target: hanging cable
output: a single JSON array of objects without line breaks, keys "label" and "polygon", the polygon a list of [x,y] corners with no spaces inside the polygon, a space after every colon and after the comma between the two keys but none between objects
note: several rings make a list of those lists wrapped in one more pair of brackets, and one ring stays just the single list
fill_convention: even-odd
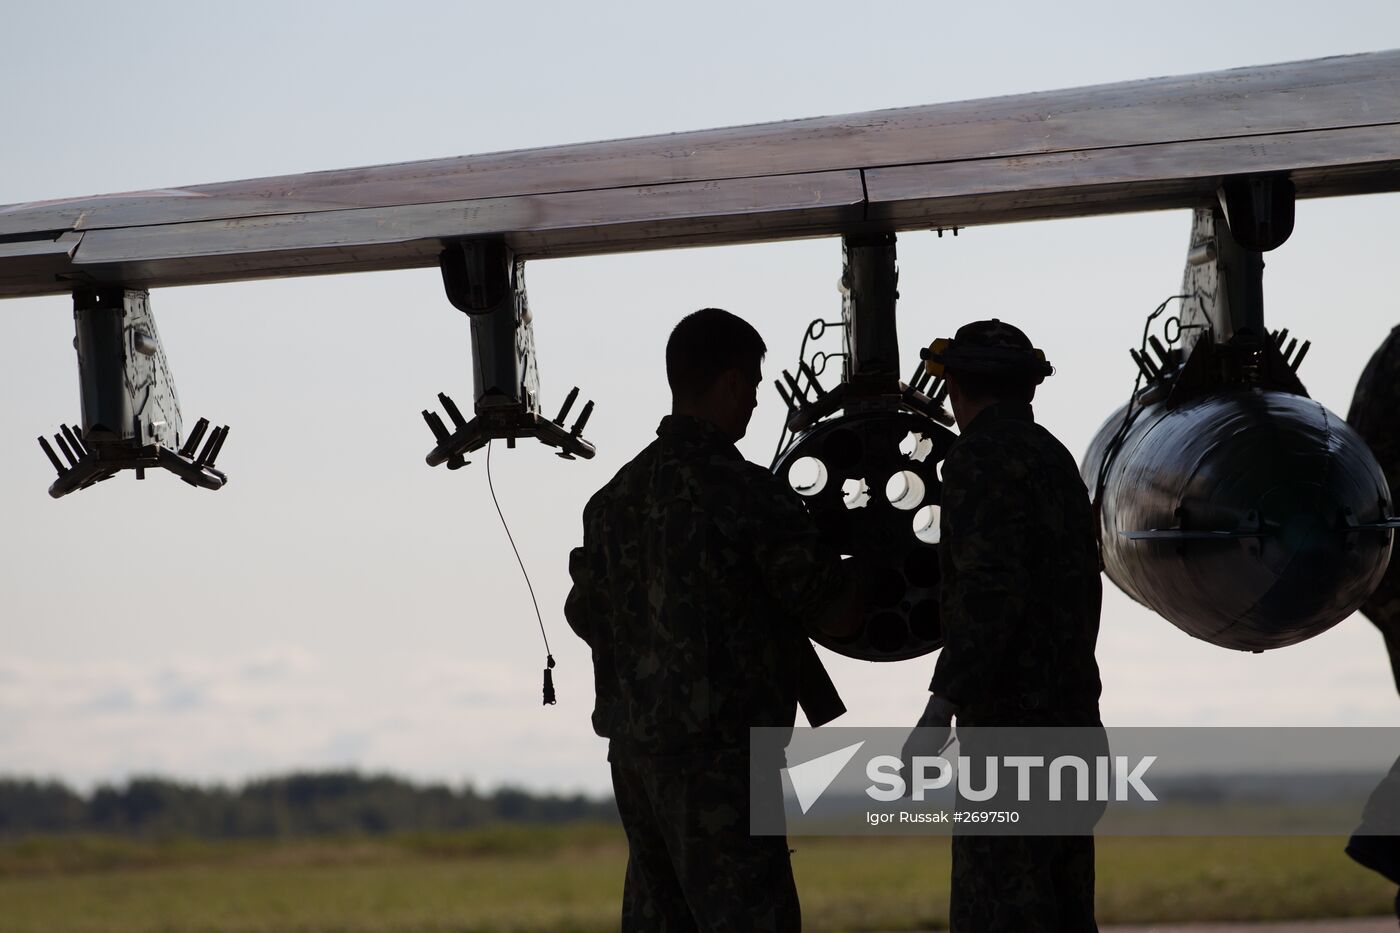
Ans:
[{"label": "hanging cable", "polygon": [[552,676],[552,671],[556,664],[551,652],[537,599],[529,576],[500,506],[494,490],[491,473],[491,455],[492,443],[488,440],[486,448],[486,474],[491,498],[526,582],[533,604],[547,656],[547,665],[543,672],[543,705],[554,705],[557,701]]}]

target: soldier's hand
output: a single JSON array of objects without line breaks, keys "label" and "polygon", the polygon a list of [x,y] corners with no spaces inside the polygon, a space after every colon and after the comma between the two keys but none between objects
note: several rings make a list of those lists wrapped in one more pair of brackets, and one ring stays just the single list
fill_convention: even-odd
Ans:
[{"label": "soldier's hand", "polygon": [[920,718],[904,744],[901,753],[907,795],[911,794],[915,782],[914,759],[918,757],[938,757],[951,743],[951,722],[957,708],[945,698],[933,694]]}]

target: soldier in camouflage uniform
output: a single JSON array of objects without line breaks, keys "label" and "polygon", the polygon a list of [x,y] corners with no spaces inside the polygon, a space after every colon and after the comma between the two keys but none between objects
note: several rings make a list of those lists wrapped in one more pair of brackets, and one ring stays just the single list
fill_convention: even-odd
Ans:
[{"label": "soldier in camouflage uniform", "polygon": [[[960,435],[944,460],[939,554],[942,577],[940,608],[945,640],[930,687],[932,697],[919,726],[946,729],[954,714],[960,727],[1048,726],[1101,727],[1098,706],[1101,685],[1094,655],[1101,603],[1100,563],[1090,499],[1074,458],[1054,436],[1035,422],[1030,404],[1037,386],[1052,370],[1019,329],[995,320],[967,324],[948,343],[935,345],[928,358],[943,369]],[[1094,931],[1094,837],[954,835],[951,910],[952,933]],[[971,753],[965,738],[961,754]]]},{"label": "soldier in camouflage uniform", "polygon": [[[785,838],[749,835],[749,728],[793,726],[803,657],[815,659],[800,620],[821,620],[833,632],[847,631],[858,616],[838,555],[825,548],[808,513],[772,473],[743,459],[733,443],[742,438],[754,407],[765,345],[752,326],[724,310],[704,309],[679,322],[665,351],[674,412],[662,420],[654,440],[591,499],[584,512],[584,544],[570,555],[573,588],[565,606],[569,624],[591,647],[595,673],[594,729],[608,740],[615,795],[629,843],[622,921],[623,931],[794,931],[800,929],[800,914]],[[764,792],[780,810],[779,762],[773,762]]]},{"label": "soldier in camouflage uniform", "polygon": [[[1397,512],[1396,496],[1400,488],[1400,411],[1400,327],[1396,327],[1372,356],[1358,382],[1346,420],[1370,446],[1388,480],[1391,515]],[[1346,851],[1354,860],[1400,885],[1400,836],[1382,834],[1395,825],[1400,808],[1400,760],[1396,762],[1366,804],[1362,824],[1348,842]],[[1396,686],[1400,691],[1400,560],[1393,558],[1377,590],[1366,600],[1361,610],[1383,636]],[[1396,895],[1395,910],[1400,917],[1400,893]]]},{"label": "soldier in camouflage uniform", "polygon": [[[1396,494],[1400,485],[1400,327],[1396,327],[1370,360],[1359,380],[1346,420],[1369,445],[1390,484],[1389,492],[1392,514],[1397,510]],[[1380,585],[1362,606],[1362,611],[1380,631],[1384,639],[1397,689],[1400,690],[1400,562],[1393,559]]]}]

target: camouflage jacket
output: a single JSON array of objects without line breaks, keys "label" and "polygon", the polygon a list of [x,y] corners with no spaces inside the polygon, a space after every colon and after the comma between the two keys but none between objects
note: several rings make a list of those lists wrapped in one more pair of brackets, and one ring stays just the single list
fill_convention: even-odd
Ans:
[{"label": "camouflage jacket", "polygon": [[942,577],[940,608],[945,642],[929,689],[959,705],[959,722],[969,725],[1098,725],[1099,672],[1094,656],[1101,602],[1100,564],[1090,499],[1072,455],[1046,430],[1034,422],[1030,405],[1001,403],[980,413],[952,446],[944,462],[939,554]]},{"label": "camouflage jacket", "polygon": [[843,579],[839,556],[827,550],[806,510],[772,473],[747,461],[716,427],[695,417],[669,416],[661,422],[656,438],[588,502],[583,515],[584,545],[570,553],[571,590],[564,611],[573,630],[591,646],[595,677],[594,729],[616,748],[661,754],[703,747],[747,747],[749,726],[792,726],[795,717],[799,660],[805,636],[800,620],[814,618],[840,594]]},{"label": "camouflage jacket", "polygon": [[[1389,482],[1390,511],[1393,515],[1400,499],[1400,433],[1395,430],[1400,403],[1400,327],[1395,327],[1369,360],[1358,382],[1346,420],[1369,445]],[[1383,634],[1396,686],[1400,691],[1400,561],[1393,557],[1381,583],[1363,605],[1361,610]]]}]

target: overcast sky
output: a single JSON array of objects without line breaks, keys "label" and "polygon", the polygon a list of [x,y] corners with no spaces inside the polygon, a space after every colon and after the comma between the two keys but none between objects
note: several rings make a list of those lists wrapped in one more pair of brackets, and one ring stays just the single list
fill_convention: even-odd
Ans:
[{"label": "overcast sky", "polygon": [[[495,452],[496,488],[534,579],[557,660],[558,707],[539,707],[541,644],[527,593],[488,498],[482,459],[454,474],[422,463],[432,441],[418,413],[441,389],[471,402],[468,320],[446,303],[435,269],[157,290],[151,298],[185,413],[233,427],[219,463],[232,479],[218,494],[194,489],[163,473],[138,484],[129,474],[56,502],[44,494],[53,472],[33,438],[80,418],[69,299],[15,299],[1,306],[11,349],[0,377],[0,560],[0,773],[46,774],[83,784],[142,772],[223,781],[298,767],[355,766],[427,778],[601,791],[609,785],[603,743],[592,734],[589,654],[563,622],[567,553],[580,539],[579,513],[589,494],[649,440],[667,405],[661,350],[673,322],[699,306],[722,305],[752,320],[769,342],[768,376],[791,364],[807,321],[838,314],[839,241],[825,240],[533,262],[527,274],[547,410],[575,383],[598,404],[588,431],[601,452],[594,461],[565,463],[534,443]],[[1221,3],[1204,16],[1166,4],[725,3],[342,3],[7,3],[4,52],[0,64],[0,204],[151,188],[921,104],[1400,47],[1400,6],[1365,1]],[[1037,398],[1037,414],[1077,455],[1130,389],[1142,317],[1179,287],[1190,214],[1165,213],[968,229],[959,238],[901,235],[901,349],[911,370],[919,347],[967,320],[995,315],[1021,324],[1059,369]],[[1360,615],[1302,645],[1256,657],[1193,641],[1108,585],[1099,651],[1109,725],[1400,725],[1400,711],[1379,635]],[[1363,364],[1400,317],[1399,196],[1301,202],[1294,237],[1270,257],[1265,286],[1269,322],[1315,342],[1301,375],[1314,397],[1344,414]],[[919,713],[933,659],[888,665],[831,660],[854,723],[906,723]],[[783,406],[768,388],[741,450],[765,464],[775,443]]]}]

